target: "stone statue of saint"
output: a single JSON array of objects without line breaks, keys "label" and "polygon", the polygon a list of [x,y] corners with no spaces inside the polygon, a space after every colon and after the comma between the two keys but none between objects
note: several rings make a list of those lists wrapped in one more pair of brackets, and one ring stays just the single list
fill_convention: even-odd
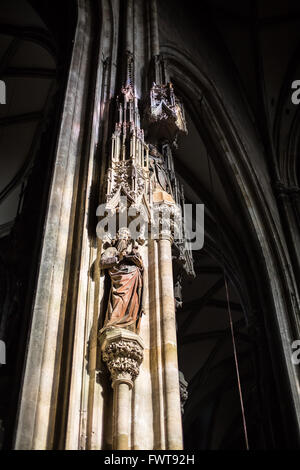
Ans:
[{"label": "stone statue of saint", "polygon": [[143,277],[143,263],[140,255],[135,247],[128,228],[121,228],[119,231],[115,241],[115,245],[106,249],[101,256],[100,265],[101,269],[107,269],[111,280],[111,286],[107,311],[103,327],[101,332],[108,328],[115,327],[128,329],[136,333],[139,332],[141,317],[143,312],[142,305]]},{"label": "stone statue of saint", "polygon": [[150,170],[154,177],[157,185],[159,185],[162,190],[172,195],[172,187],[166,166],[165,167],[164,157],[156,148],[156,147],[150,144],[149,147],[149,160]]}]

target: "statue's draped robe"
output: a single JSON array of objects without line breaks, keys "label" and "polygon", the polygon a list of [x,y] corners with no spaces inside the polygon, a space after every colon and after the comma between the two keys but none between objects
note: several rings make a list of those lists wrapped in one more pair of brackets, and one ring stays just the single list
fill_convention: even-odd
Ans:
[{"label": "statue's draped robe", "polygon": [[149,156],[149,160],[150,170],[153,174],[156,182],[162,189],[164,191],[172,195],[172,187],[168,173],[164,163],[164,159],[163,155],[159,156],[154,155],[150,153]]},{"label": "statue's draped robe", "polygon": [[129,329],[133,331],[139,331],[140,322],[142,314],[142,292],[143,288],[142,269],[142,262],[140,256],[126,257],[118,263],[117,252],[116,248],[111,248],[105,251],[101,258],[101,269],[108,269],[111,282],[111,287],[107,311],[103,329],[110,327],[120,327]]}]

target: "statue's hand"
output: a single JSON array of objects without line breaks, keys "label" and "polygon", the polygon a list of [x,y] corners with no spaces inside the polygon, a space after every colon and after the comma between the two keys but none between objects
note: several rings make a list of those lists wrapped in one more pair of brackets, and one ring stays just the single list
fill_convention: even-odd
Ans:
[{"label": "statue's hand", "polygon": [[143,268],[143,263],[141,257],[137,254],[133,254],[131,257],[131,259],[139,268]]},{"label": "statue's hand", "polygon": [[126,249],[124,250],[120,252],[119,251],[118,258],[119,256],[119,261],[120,261],[127,257],[127,253]]}]

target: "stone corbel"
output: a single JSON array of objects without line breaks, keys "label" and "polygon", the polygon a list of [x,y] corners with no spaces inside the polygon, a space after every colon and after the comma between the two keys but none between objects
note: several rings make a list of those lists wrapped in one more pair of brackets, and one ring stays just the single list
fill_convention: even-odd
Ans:
[{"label": "stone corbel", "polygon": [[106,364],[111,375],[112,387],[115,388],[116,384],[122,383],[126,383],[131,389],[135,380],[139,373],[139,368],[143,360],[143,351],[144,347],[140,336],[128,330],[120,328],[112,328],[104,331],[99,338],[102,354],[102,359]]}]

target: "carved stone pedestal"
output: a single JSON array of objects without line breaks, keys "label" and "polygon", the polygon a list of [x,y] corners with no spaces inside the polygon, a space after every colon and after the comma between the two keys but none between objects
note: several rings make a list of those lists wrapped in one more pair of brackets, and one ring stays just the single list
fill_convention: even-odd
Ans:
[{"label": "carved stone pedestal", "polygon": [[112,386],[114,390],[113,405],[113,439],[112,441],[114,450],[129,450],[129,445],[131,402],[131,392],[134,381],[139,373],[139,368],[143,358],[143,351],[144,347],[141,338],[136,334],[128,330],[119,328],[109,328],[102,333],[99,338],[102,354],[102,359],[106,364],[111,374]]}]

